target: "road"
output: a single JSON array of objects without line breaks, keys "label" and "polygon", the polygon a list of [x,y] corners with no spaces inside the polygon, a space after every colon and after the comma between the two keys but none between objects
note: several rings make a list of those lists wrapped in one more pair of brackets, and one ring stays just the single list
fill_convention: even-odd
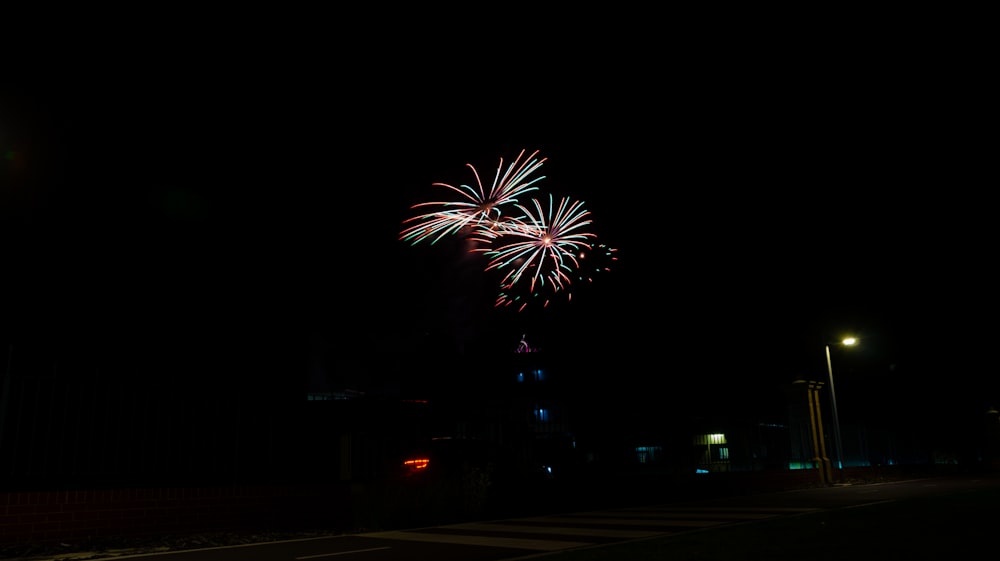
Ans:
[{"label": "road", "polygon": [[225,547],[128,556],[129,559],[146,559],[160,561],[296,561],[315,560],[360,561],[412,561],[416,559],[434,559],[438,561],[503,561],[544,558],[546,553],[565,552],[664,536],[676,536],[699,531],[709,531],[737,524],[758,523],[855,507],[923,497],[952,496],[1000,488],[1000,480],[996,476],[920,479],[878,484],[837,486],[632,508],[624,508],[455,524],[433,527]]}]

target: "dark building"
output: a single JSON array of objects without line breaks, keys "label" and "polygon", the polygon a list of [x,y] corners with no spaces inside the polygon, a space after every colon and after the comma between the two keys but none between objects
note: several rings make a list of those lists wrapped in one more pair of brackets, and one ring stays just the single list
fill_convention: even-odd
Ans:
[{"label": "dark building", "polygon": [[[45,339],[8,341],[0,389],[0,473],[5,491],[278,484],[347,486],[360,496],[437,478],[442,486],[462,480],[464,501],[483,507],[500,495],[542,494],[572,484],[614,480],[655,481],[701,473],[819,470],[823,457],[835,458],[828,394],[819,382],[811,405],[794,383],[733,387],[710,380],[663,383],[661,391],[633,385],[619,364],[550,354],[513,341],[507,353],[445,355],[431,352],[366,356],[299,341],[230,337],[224,342],[190,337],[183,342],[151,342],[138,335],[100,341]],[[847,392],[845,402],[862,404],[840,412],[844,467],[940,464],[995,465],[1000,447],[995,412],[955,420],[955,427],[928,427],[890,415],[862,415],[870,404]],[[257,353],[246,354],[248,341]]]}]

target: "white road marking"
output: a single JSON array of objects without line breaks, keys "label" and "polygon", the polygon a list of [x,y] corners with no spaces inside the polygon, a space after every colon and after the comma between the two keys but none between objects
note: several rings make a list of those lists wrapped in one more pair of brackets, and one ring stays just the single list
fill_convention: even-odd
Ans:
[{"label": "white road marking", "polygon": [[321,554],[294,557],[298,560],[319,558],[362,553],[381,550],[391,549],[390,545],[381,547],[363,549],[340,552]]}]

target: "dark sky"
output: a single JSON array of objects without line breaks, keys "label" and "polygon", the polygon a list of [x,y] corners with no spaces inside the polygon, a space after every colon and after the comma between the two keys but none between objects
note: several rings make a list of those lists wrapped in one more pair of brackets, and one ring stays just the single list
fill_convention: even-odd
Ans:
[{"label": "dark sky", "polygon": [[[153,40],[137,55],[121,42],[32,65],[16,80],[6,80],[0,104],[0,144],[3,148],[4,328],[10,333],[57,333],[71,337],[206,338],[258,345],[272,337],[294,338],[322,332],[343,352],[380,356],[431,349],[446,353],[506,352],[524,335],[551,352],[624,357],[623,370],[647,373],[651,385],[663,378],[784,379],[825,374],[823,345],[848,330],[862,337],[866,346],[834,359],[889,383],[959,393],[976,407],[1000,401],[995,373],[996,255],[992,157],[985,143],[995,130],[990,88],[974,61],[931,45],[919,48],[896,41],[807,46],[751,36],[727,42],[645,36],[624,42],[596,41],[531,53],[505,51],[471,65],[455,52],[461,41],[440,39],[434,50],[400,50],[374,61],[350,55],[344,43],[309,34],[292,42],[210,42],[193,49]],[[545,156],[543,191],[585,200],[601,240],[618,249],[619,262],[572,304],[538,314],[512,314],[490,306],[494,280],[454,244],[412,247],[396,239],[410,204],[444,196],[432,182],[470,182],[469,162],[486,178],[523,150]]]}]

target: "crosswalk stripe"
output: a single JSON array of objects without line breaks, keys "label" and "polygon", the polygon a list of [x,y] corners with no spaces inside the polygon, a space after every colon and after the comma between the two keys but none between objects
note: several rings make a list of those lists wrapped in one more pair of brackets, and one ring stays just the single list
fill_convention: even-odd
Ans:
[{"label": "crosswalk stripe", "polygon": [[554,551],[614,541],[664,536],[698,529],[822,510],[818,508],[798,507],[757,508],[695,507],[664,507],[641,507],[549,515],[500,520],[459,523],[430,528],[364,533],[365,537],[399,540],[484,546],[541,551]]},{"label": "crosswalk stripe", "polygon": [[635,507],[616,509],[608,511],[598,511],[582,512],[578,514],[618,512],[627,513],[660,512],[690,513],[709,512],[727,512],[734,513],[747,512],[792,513],[813,512],[821,509],[813,507],[707,507],[646,506],[642,507]]},{"label": "crosswalk stripe", "polygon": [[539,527],[535,526],[492,523],[463,523],[443,526],[439,528],[446,530],[465,530],[481,532],[510,532],[570,535],[574,535],[631,539],[649,537],[662,534],[661,530],[635,530],[565,527]]},{"label": "crosswalk stripe", "polygon": [[534,517],[519,519],[515,522],[553,524],[563,524],[584,526],[588,525],[607,525],[678,526],[704,527],[732,522],[732,519],[722,520],[715,520],[709,519],[695,520],[683,518],[676,518],[660,519],[652,518],[632,519],[591,517],[585,518],[579,517],[559,516],[557,517]]},{"label": "crosswalk stripe", "polygon": [[566,518],[577,519],[584,521],[595,519],[614,519],[643,521],[654,520],[671,520],[675,519],[698,520],[718,520],[722,521],[764,519],[780,515],[776,513],[732,513],[728,512],[708,513],[673,513],[669,512],[651,513],[612,513],[590,514],[574,514],[560,515]]},{"label": "crosswalk stripe", "polygon": [[411,541],[473,545],[545,551],[553,551],[588,545],[591,545],[595,542],[583,542],[552,540],[542,540],[514,538],[436,534],[426,534],[417,532],[395,531],[386,531],[361,534],[365,537]]}]

